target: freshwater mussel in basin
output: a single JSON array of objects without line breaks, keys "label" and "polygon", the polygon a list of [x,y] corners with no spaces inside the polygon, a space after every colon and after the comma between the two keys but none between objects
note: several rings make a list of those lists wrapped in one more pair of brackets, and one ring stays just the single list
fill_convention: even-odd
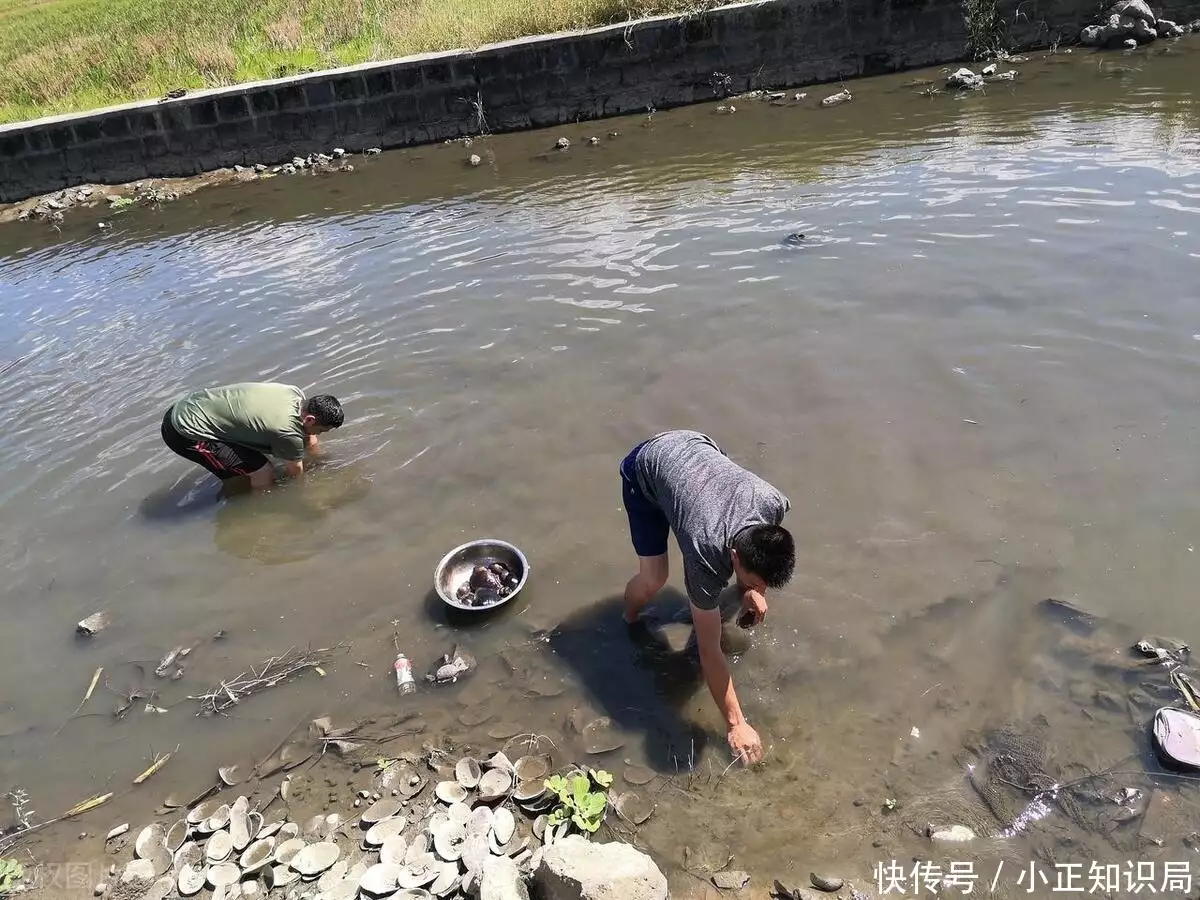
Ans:
[{"label": "freshwater mussel in basin", "polygon": [[484,539],[470,542],[452,550],[441,560],[434,573],[435,588],[440,598],[449,605],[463,610],[478,610],[492,608],[502,605],[517,595],[523,587],[528,576],[528,564],[522,552],[512,544],[496,539]]},{"label": "freshwater mussel in basin", "polygon": [[519,578],[506,566],[500,562],[494,562],[489,565],[477,565],[473,568],[469,580],[461,584],[456,592],[456,598],[464,605],[477,608],[491,606],[507,598],[519,584]]}]

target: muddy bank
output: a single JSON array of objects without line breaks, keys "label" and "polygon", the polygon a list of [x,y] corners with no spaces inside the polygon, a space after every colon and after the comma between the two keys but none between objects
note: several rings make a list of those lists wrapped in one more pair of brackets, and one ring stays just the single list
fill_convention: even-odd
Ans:
[{"label": "muddy bank", "polygon": [[[986,24],[956,0],[933,0],[920,4],[867,0],[773,0],[732,5],[692,16],[667,16],[571,34],[545,36],[463,51],[377,63],[190,94],[89,113],[0,127],[0,200],[10,202],[79,184],[189,175],[233,165],[276,164],[338,144],[352,150],[409,146],[475,135],[532,129],[720,99],[746,91],[827,83],[945,63],[1005,47],[1021,50],[1075,43],[1095,12],[1091,0],[1057,0],[1036,20],[1018,4],[984,4]],[[1200,13],[1195,0],[1171,0],[1167,13],[1185,23]]]}]

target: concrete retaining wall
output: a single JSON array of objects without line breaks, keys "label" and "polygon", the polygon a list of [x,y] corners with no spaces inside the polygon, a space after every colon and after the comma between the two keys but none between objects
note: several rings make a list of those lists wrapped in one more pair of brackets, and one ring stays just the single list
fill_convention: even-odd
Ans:
[{"label": "concrete retaining wall", "polygon": [[[966,37],[960,0],[769,0],[730,6],[689,18],[664,17],[585,32],[545,36],[483,47],[476,51],[425,55],[192,94],[177,100],[139,104],[0,127],[0,201],[9,202],[83,183],[120,183],[149,177],[184,176],[236,164],[277,163],[339,146],[352,150],[406,146],[468,135],[548,126],[709,100],[743,90],[811,84],[954,61],[963,57]],[[1065,34],[1072,39],[1097,10],[1095,0],[1004,0],[999,6],[1017,47],[1044,45]],[[1163,5],[1185,20],[1187,8],[1200,15],[1200,0],[1171,0]]]}]

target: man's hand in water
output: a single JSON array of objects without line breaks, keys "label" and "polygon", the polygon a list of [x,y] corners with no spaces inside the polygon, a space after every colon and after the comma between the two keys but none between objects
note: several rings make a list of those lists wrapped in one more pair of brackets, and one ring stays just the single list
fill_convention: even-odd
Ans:
[{"label": "man's hand in water", "polygon": [[735,758],[740,758],[744,765],[748,766],[763,760],[763,749],[761,740],[755,729],[745,722],[729,727],[727,739]]},{"label": "man's hand in water", "polygon": [[742,593],[742,611],[750,613],[753,617],[753,625],[759,625],[765,618],[768,608],[765,596],[757,590],[751,589],[745,589]]}]

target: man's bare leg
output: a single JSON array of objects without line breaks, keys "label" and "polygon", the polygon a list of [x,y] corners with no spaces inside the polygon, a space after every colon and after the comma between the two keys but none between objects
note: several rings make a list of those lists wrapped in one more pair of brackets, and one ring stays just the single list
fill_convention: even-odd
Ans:
[{"label": "man's bare leg", "polygon": [[256,491],[270,488],[275,483],[275,471],[273,465],[269,462],[249,475],[251,489]]},{"label": "man's bare leg", "polygon": [[639,571],[627,584],[624,596],[624,621],[629,624],[636,622],[641,611],[644,607],[666,583],[669,573],[668,556],[664,554],[659,556],[649,557],[639,557]]}]

